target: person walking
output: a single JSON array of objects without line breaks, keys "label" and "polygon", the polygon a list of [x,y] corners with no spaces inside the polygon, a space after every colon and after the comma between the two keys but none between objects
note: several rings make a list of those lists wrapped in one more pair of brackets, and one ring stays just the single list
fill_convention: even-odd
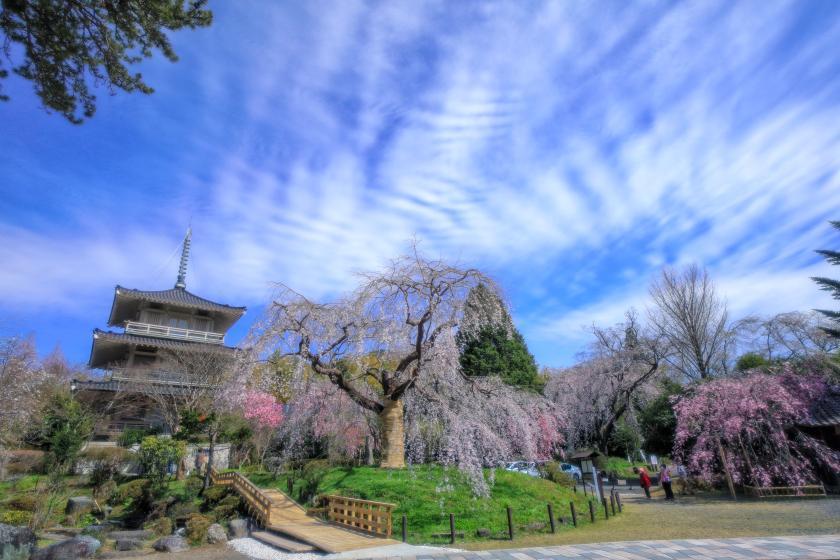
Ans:
[{"label": "person walking", "polygon": [[670,470],[667,465],[663,462],[660,469],[660,483],[665,493],[665,500],[674,500],[674,495],[672,489],[672,483],[671,479]]},{"label": "person walking", "polygon": [[651,499],[650,489],[651,485],[651,480],[646,470],[642,467],[634,467],[633,470],[634,473],[639,475],[639,481],[640,485],[644,491],[647,499]]}]

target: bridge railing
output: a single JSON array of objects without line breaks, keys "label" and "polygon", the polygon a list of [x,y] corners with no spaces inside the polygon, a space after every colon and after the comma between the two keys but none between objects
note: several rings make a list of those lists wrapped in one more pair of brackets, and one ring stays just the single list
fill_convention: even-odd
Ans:
[{"label": "bridge railing", "polygon": [[245,501],[254,515],[262,525],[266,525],[270,522],[271,501],[260,489],[244,476],[237,472],[224,472],[220,473],[215,469],[211,469],[211,479],[214,484],[225,485],[231,486]]},{"label": "bridge railing", "polygon": [[334,495],[322,495],[319,500],[324,506],[319,509],[325,512],[327,519],[335,523],[376,535],[390,538],[392,534],[392,512],[396,508],[395,504],[365,500]]}]

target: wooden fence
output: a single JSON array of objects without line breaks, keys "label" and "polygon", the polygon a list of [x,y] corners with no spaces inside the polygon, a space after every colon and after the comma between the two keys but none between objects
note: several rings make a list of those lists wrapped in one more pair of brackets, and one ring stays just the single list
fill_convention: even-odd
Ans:
[{"label": "wooden fence", "polygon": [[779,497],[825,496],[826,496],[826,491],[823,485],[811,485],[784,487],[762,487],[744,486],[745,493],[749,496],[758,498]]},{"label": "wooden fence", "polygon": [[258,487],[245,477],[237,472],[229,472],[219,473],[214,467],[211,471],[211,479],[214,484],[225,485],[231,486],[245,501],[251,512],[261,525],[266,525],[269,521],[271,509],[271,501],[266,495],[262,493]]},{"label": "wooden fence", "polygon": [[312,511],[325,513],[328,520],[336,523],[372,534],[388,538],[392,537],[392,513],[396,505],[388,503],[365,500],[334,495],[323,495],[317,500],[325,506]]}]

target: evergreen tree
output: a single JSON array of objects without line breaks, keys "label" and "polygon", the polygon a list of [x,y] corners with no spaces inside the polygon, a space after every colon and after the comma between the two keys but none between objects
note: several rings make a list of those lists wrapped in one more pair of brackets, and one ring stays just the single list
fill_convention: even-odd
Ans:
[{"label": "evergreen tree", "polygon": [[[813,277],[812,279],[819,285],[821,289],[830,292],[835,300],[840,300],[840,280],[821,277]],[[836,338],[840,338],[840,311],[824,310],[816,310],[837,324],[837,327],[823,327],[824,331],[831,336]],[[825,258],[827,262],[833,265],[840,265],[840,251],[832,250],[818,250],[817,252]],[[840,221],[831,221],[830,224],[840,231]]]},{"label": "evergreen tree", "polygon": [[[152,93],[153,89],[145,83],[140,73],[133,73],[128,67],[152,55],[153,50],[159,50],[170,61],[177,61],[168,33],[175,30],[210,26],[213,14],[204,7],[206,0],[145,0],[141,2],[116,2],[109,0],[90,0],[71,2],[60,0],[1,0],[0,5],[0,32],[4,45],[0,58],[0,80],[8,76],[8,70],[3,68],[3,58],[11,64],[11,70],[20,77],[31,81],[45,108],[59,112],[70,121],[77,124],[82,122],[82,117],[91,117],[95,110],[95,97],[90,90],[90,84],[104,84],[111,93],[119,89],[128,92]],[[8,99],[0,88],[0,101]]]},{"label": "evergreen tree", "polygon": [[457,341],[461,355],[460,361],[464,375],[480,377],[497,375],[506,383],[517,387],[541,390],[545,383],[544,379],[540,376],[534,357],[529,351],[523,337],[515,327],[503,302],[482,283],[470,290],[465,305],[465,311],[463,324],[457,336]]}]

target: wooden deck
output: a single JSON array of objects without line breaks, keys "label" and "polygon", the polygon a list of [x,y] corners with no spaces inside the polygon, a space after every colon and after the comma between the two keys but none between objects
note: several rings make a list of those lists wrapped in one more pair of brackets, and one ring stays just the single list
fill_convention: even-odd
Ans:
[{"label": "wooden deck", "polygon": [[259,489],[238,473],[213,473],[213,483],[229,485],[240,494],[252,509],[260,522],[270,531],[296,540],[328,553],[336,553],[367,548],[397,544],[395,540],[378,537],[351,530],[308,516],[305,510],[284,493],[274,489]]}]

